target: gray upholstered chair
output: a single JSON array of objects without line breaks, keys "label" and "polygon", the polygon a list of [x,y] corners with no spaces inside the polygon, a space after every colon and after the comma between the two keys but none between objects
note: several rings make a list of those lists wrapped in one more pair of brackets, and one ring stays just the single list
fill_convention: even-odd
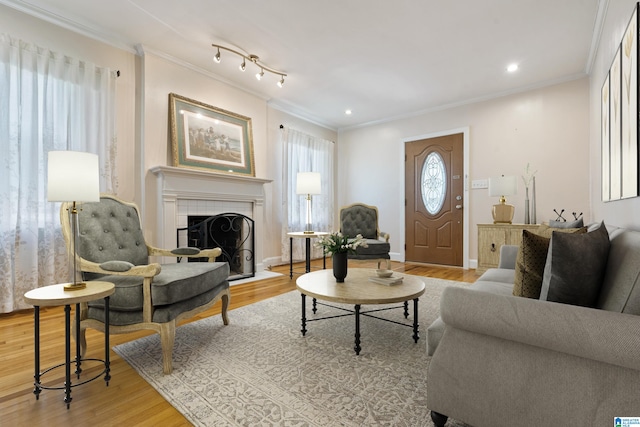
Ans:
[{"label": "gray upholstered chair", "polygon": [[[215,262],[215,258],[221,254],[220,248],[204,250],[193,248],[179,248],[171,251],[155,248],[146,244],[141,228],[139,212],[137,206],[109,195],[102,195],[99,202],[82,204],[78,214],[79,239],[77,243],[78,261],[85,280],[101,280],[114,283],[116,287],[114,294],[110,297],[109,333],[124,333],[144,329],[160,333],[164,374],[172,372],[172,356],[177,322],[210,308],[213,304],[222,298],[222,318],[224,325],[228,324],[227,310],[230,298],[228,278],[230,266],[225,262]],[[82,354],[86,349],[85,330],[89,327],[104,331],[104,303],[102,299],[81,305],[80,343]],[[149,263],[149,256],[178,257],[207,257],[210,262],[175,263],[167,264]],[[71,205],[64,203],[61,208],[62,231],[68,246],[72,237],[68,209]]]},{"label": "gray upholstered chair", "polygon": [[390,270],[390,253],[389,234],[384,232],[380,232],[378,225],[378,212],[377,207],[368,205],[361,203],[356,203],[340,208],[340,230],[342,234],[348,237],[354,237],[360,233],[366,239],[367,247],[358,247],[355,254],[348,254],[348,259],[365,260],[377,260],[379,269],[382,260],[386,260],[386,268]]}]

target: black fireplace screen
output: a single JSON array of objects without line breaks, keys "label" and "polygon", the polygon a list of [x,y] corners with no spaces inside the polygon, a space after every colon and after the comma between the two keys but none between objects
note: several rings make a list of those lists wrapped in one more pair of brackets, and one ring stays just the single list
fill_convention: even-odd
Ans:
[{"label": "black fireplace screen", "polygon": [[[223,253],[215,260],[219,262],[228,262],[230,267],[230,274],[229,281],[255,276],[254,237],[254,220],[244,215],[236,213],[224,213],[213,216],[187,216],[187,227],[177,229],[177,240],[178,246],[196,247],[201,249],[220,248]],[[206,262],[208,258],[188,258],[188,262]]]}]

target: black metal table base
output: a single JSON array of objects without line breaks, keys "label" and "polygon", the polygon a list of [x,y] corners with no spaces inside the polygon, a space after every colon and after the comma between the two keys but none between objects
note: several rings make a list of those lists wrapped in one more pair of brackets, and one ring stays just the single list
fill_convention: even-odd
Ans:
[{"label": "black metal table base", "polygon": [[[81,356],[79,334],[80,336],[80,304],[76,304],[75,317],[75,330],[76,356],[74,361],[71,360],[71,345],[70,341],[71,333],[70,305],[65,305],[65,362],[51,367],[43,371],[40,371],[40,306],[34,306],[35,346],[35,363],[34,386],[33,392],[37,401],[42,390],[65,390],[65,396],[64,400],[69,410],[72,399],[71,394],[72,387],[76,387],[94,380],[98,378],[104,374],[104,379],[107,387],[109,385],[110,375],[109,342],[109,297],[104,297],[105,305],[105,359],[83,358]],[[96,361],[104,364],[104,369],[93,377],[77,383],[72,384],[71,377],[71,367],[73,361],[76,366],[74,373],[79,381],[82,370],[81,363],[87,361]],[[61,367],[65,367],[65,381],[63,386],[54,387],[42,385],[41,380],[43,375],[51,371]]]},{"label": "black metal table base", "polygon": [[301,320],[301,332],[304,337],[307,331],[306,325],[309,322],[351,316],[355,316],[354,350],[357,356],[361,351],[360,317],[365,316],[407,327],[411,327],[413,331],[412,338],[416,344],[419,339],[418,304],[419,298],[413,299],[413,320],[412,324],[404,323],[372,315],[372,313],[402,308],[405,319],[409,318],[409,301],[404,301],[402,306],[398,306],[386,307],[364,311],[361,310],[361,304],[355,304],[353,310],[329,304],[318,302],[316,298],[312,298],[312,310],[315,315],[317,312],[317,306],[322,305],[347,312],[345,314],[309,319],[306,316],[306,295],[302,293],[301,296],[302,315]]},{"label": "black metal table base", "polygon": [[[315,237],[305,237],[305,273],[309,273],[311,270],[311,238]],[[289,254],[290,258],[290,279],[294,278],[293,277],[293,237],[290,237],[290,250]],[[323,252],[323,269],[326,269],[326,256]]]}]

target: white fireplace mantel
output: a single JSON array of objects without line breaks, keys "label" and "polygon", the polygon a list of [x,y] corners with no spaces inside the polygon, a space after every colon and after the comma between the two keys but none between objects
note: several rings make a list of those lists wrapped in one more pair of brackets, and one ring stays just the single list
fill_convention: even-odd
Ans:
[{"label": "white fireplace mantel", "polygon": [[201,170],[164,166],[155,166],[149,170],[157,177],[156,184],[156,194],[158,218],[157,223],[159,239],[162,247],[170,248],[176,246],[177,212],[178,200],[230,201],[251,203],[253,207],[253,213],[252,218],[255,224],[255,249],[256,271],[263,271],[262,261],[263,259],[262,246],[264,227],[264,185],[273,181],[270,180],[233,174],[214,173]]}]

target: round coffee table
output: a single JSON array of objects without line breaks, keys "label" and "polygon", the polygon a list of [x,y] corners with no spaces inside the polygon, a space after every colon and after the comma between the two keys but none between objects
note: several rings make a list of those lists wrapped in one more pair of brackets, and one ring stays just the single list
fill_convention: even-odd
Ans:
[{"label": "round coffee table", "polygon": [[[394,272],[393,277],[403,276],[402,283],[389,286],[368,281],[370,277],[376,277],[376,270],[370,269],[350,268],[344,283],[337,283],[331,270],[322,270],[304,274],[297,279],[296,286],[302,297],[302,335],[305,336],[307,331],[306,324],[308,322],[352,315],[355,315],[355,344],[354,349],[357,355],[361,352],[360,339],[360,316],[363,315],[413,328],[413,338],[416,343],[419,339],[418,308],[419,297],[425,292],[425,285],[420,277]],[[413,300],[413,321],[411,325],[375,316],[370,313],[380,310],[361,311],[361,305],[371,305],[403,303],[404,313],[405,318],[409,317],[408,304],[409,300]],[[313,297],[313,313],[317,312],[317,300],[354,305],[354,310],[347,310],[349,314],[311,319],[306,319],[306,296]]]}]

